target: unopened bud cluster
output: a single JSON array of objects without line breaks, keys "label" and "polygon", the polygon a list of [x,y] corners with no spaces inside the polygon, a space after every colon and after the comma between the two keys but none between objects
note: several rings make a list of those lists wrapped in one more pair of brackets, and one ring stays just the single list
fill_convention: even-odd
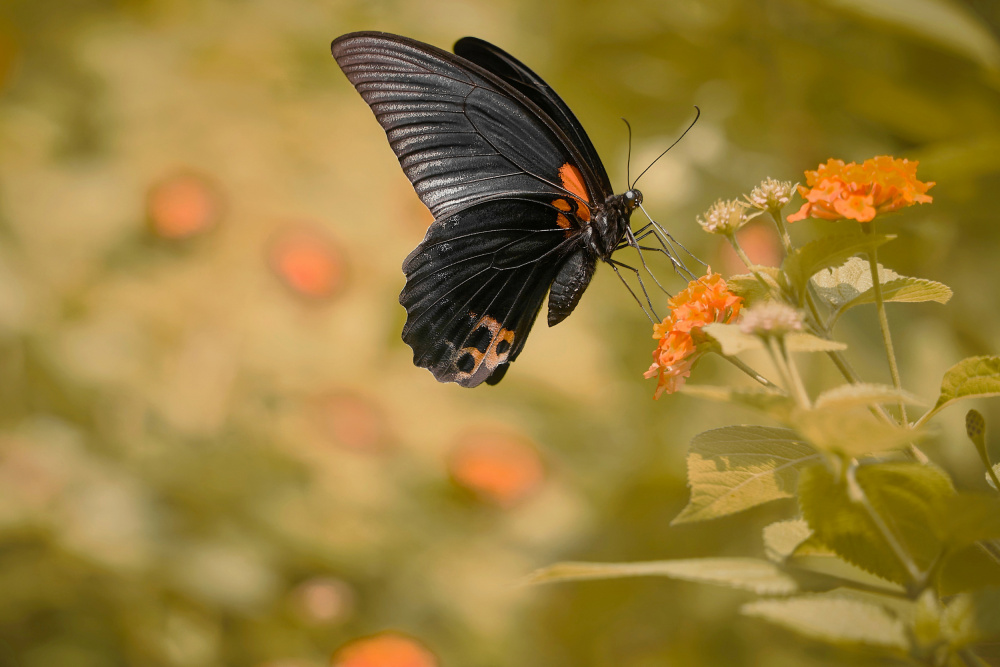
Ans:
[{"label": "unopened bud cluster", "polygon": [[788,304],[777,301],[767,301],[745,311],[739,325],[741,331],[747,334],[763,336],[780,336],[803,329],[803,322],[800,312]]},{"label": "unopened bud cluster", "polygon": [[714,204],[701,216],[697,218],[698,224],[709,233],[730,235],[747,222],[748,218],[746,212],[747,204],[738,200],[720,200]]},{"label": "unopened bud cluster", "polygon": [[788,204],[795,190],[795,184],[789,181],[779,181],[769,177],[763,181],[760,185],[756,186],[750,194],[745,196],[751,206],[756,209],[778,211]]}]

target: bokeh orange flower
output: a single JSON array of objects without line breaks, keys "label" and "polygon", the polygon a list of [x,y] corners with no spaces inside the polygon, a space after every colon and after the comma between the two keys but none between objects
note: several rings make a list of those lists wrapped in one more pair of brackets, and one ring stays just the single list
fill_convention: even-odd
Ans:
[{"label": "bokeh orange flower", "polygon": [[657,376],[658,384],[654,397],[658,399],[664,393],[674,393],[684,384],[694,364],[703,352],[698,345],[706,340],[701,327],[714,323],[731,323],[737,318],[744,300],[730,292],[726,283],[720,274],[713,273],[709,267],[706,276],[691,281],[687,288],[668,301],[671,312],[660,324],[654,324],[653,338],[660,341],[653,353],[654,362],[644,374],[647,379]]},{"label": "bokeh orange flower", "polygon": [[925,193],[936,183],[917,180],[916,173],[918,162],[886,156],[877,156],[861,163],[845,163],[841,160],[831,159],[813,171],[805,171],[807,186],[798,186],[799,194],[807,200],[800,210],[786,219],[791,223],[810,217],[828,220],[851,219],[861,222],[869,222],[879,213],[890,212],[919,203],[929,203],[933,198]]},{"label": "bokeh orange flower", "polygon": [[479,496],[482,500],[503,508],[510,508],[535,493],[544,481],[545,469],[537,450],[529,443],[513,435],[501,433],[479,432],[464,435],[459,443],[451,452],[448,464],[451,475],[457,483]]},{"label": "bokeh orange flower", "polygon": [[331,667],[438,667],[439,663],[434,655],[414,639],[392,632],[387,632],[378,635],[355,640],[343,647],[336,653],[331,662]]}]

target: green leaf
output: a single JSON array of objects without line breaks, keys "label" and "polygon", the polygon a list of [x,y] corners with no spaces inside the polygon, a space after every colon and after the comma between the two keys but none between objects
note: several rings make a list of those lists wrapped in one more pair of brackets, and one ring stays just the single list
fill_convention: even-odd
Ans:
[{"label": "green leaf", "polygon": [[968,546],[946,556],[937,579],[937,588],[940,595],[948,596],[992,586],[996,587],[1000,586],[1000,564],[984,551],[980,544]]},{"label": "green leaf", "polygon": [[874,405],[886,403],[897,403],[901,401],[910,404],[921,405],[920,399],[912,394],[903,390],[899,390],[887,385],[863,383],[845,384],[826,391],[819,395],[814,404],[816,409],[831,408],[845,408]]},{"label": "green leaf", "polygon": [[537,571],[528,577],[528,583],[535,584],[563,581],[592,580],[644,576],[660,576],[692,582],[715,584],[749,591],[762,595],[787,595],[799,590],[796,581],[774,564],[764,560],[745,558],[706,558],[626,563],[592,563],[570,562],[556,564]]},{"label": "green leaf", "polygon": [[830,267],[842,264],[854,255],[876,248],[894,238],[896,236],[881,234],[865,234],[855,233],[824,237],[796,249],[786,257],[782,268],[800,295],[800,300],[804,299],[807,283],[814,274]]},{"label": "green leaf", "polygon": [[777,390],[764,387],[740,388],[700,385],[685,385],[680,391],[686,394],[711,400],[734,403],[759,410],[779,420],[786,418],[795,407],[795,401],[785,394]]},{"label": "green leaf", "polygon": [[901,32],[909,34],[963,56],[983,66],[994,70],[1000,67],[1000,46],[983,21],[959,4],[942,0],[826,0],[827,4],[860,17],[881,23]]},{"label": "green leaf", "polygon": [[764,348],[763,342],[756,336],[744,333],[740,329],[739,325],[718,323],[714,323],[703,327],[703,331],[720,344],[724,356],[735,356],[749,350],[756,350]]},{"label": "green leaf", "polygon": [[918,423],[926,422],[929,418],[952,403],[964,399],[995,396],[1000,395],[1000,356],[981,356],[964,359],[950,368],[943,377],[940,395],[934,407],[920,419]]},{"label": "green leaf", "polygon": [[[832,549],[844,560],[885,579],[902,584],[911,581],[911,573],[883,532],[884,525],[911,563],[922,572],[928,570],[943,551],[944,545],[931,528],[941,520],[945,503],[954,493],[950,479],[937,469],[915,463],[883,463],[859,467],[856,472],[857,487],[850,486],[845,479],[835,479],[826,468],[817,466],[803,470],[799,483],[799,499],[803,514],[819,540]],[[873,514],[882,522],[880,526]]]},{"label": "green leaf", "polygon": [[785,346],[789,351],[802,352],[823,352],[841,350],[847,349],[847,345],[841,342],[821,338],[814,335],[802,332],[791,332],[785,336]]},{"label": "green leaf", "polygon": [[918,441],[925,435],[923,431],[905,427],[876,419],[869,411],[860,408],[824,407],[794,413],[791,423],[804,438],[819,450],[841,453],[851,457],[899,449]]},{"label": "green leaf", "polygon": [[765,554],[772,561],[782,563],[794,554],[797,548],[812,535],[812,531],[804,519],[795,519],[772,523],[763,529],[763,539]]},{"label": "green leaf", "polygon": [[[852,257],[841,265],[825,269],[816,273],[811,279],[818,294],[835,308],[841,308],[872,288],[869,260],[859,257]],[[889,281],[902,277],[891,270],[879,265],[878,268],[880,283],[884,285]]]},{"label": "green leaf", "polygon": [[996,494],[981,494],[963,493],[946,500],[943,511],[935,527],[938,535],[953,549],[963,547],[983,540],[1000,539],[1000,497]]},{"label": "green leaf", "polygon": [[781,293],[780,278],[780,271],[776,267],[764,266],[754,266],[752,267],[772,289],[766,289],[753,273],[735,275],[726,280],[727,285],[732,293],[743,298],[745,302],[745,306],[749,306],[759,301],[765,301]]},{"label": "green leaf", "polygon": [[745,604],[741,609],[743,614],[765,619],[808,637],[836,645],[866,645],[884,647],[904,652],[909,649],[904,623],[880,605],[836,594],[817,594],[781,600],[762,600]]},{"label": "green leaf", "polygon": [[687,458],[688,482],[691,489],[691,501],[671,523],[676,524],[711,519],[741,511],[773,500],[792,497],[800,469],[820,460],[820,455],[790,430],[763,426],[730,426],[701,433],[694,438]]},{"label": "green leaf", "polygon": [[[813,276],[812,280],[817,292],[837,309],[830,321],[831,326],[845,311],[856,306],[875,302],[875,294],[872,285],[869,260],[854,256],[841,266],[824,270]],[[944,304],[951,299],[952,291],[946,285],[930,280],[902,276],[880,265],[878,271],[884,302],[916,302],[933,301]]]},{"label": "green leaf", "polygon": [[960,647],[985,641],[1000,639],[1000,588],[993,588],[957,596],[950,602],[945,610],[942,624],[944,632],[953,647]]}]

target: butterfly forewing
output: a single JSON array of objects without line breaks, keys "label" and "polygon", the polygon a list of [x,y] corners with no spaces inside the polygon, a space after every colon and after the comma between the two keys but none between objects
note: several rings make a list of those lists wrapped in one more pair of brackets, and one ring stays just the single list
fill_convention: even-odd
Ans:
[{"label": "butterfly forewing", "polygon": [[591,170],[598,186],[606,194],[612,194],[610,181],[597,152],[581,123],[565,103],[548,84],[523,63],[501,49],[483,40],[466,36],[456,43],[454,49],[456,54],[473,62],[499,77],[527,97],[545,112],[560,128],[586,159],[579,164],[582,170]]},{"label": "butterfly forewing", "polygon": [[528,100],[495,77],[445,51],[401,37],[379,33],[351,33],[333,42],[332,51],[339,65],[374,112],[406,174],[423,202],[438,219],[483,200],[528,194],[568,194],[557,175],[562,165],[583,163],[557,126],[543,115]]}]

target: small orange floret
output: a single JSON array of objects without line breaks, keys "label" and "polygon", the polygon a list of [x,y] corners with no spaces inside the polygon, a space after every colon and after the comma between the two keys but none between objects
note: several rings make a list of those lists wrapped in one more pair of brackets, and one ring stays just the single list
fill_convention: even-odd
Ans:
[{"label": "small orange floret", "polygon": [[658,398],[664,393],[674,393],[683,385],[693,365],[702,354],[697,345],[705,340],[701,328],[712,323],[731,323],[736,319],[743,305],[743,299],[731,293],[724,279],[709,268],[707,275],[690,282],[687,288],[668,301],[672,313],[660,323],[654,325],[653,338],[660,341],[653,353],[654,362],[644,374],[646,378],[658,377],[658,384],[654,397]]},{"label": "small orange floret", "polygon": [[787,218],[790,223],[810,217],[829,220],[852,219],[861,222],[869,222],[878,214],[897,210],[914,204],[931,202],[933,198],[925,193],[936,183],[917,180],[916,173],[918,162],[886,156],[877,156],[861,163],[845,163],[841,160],[831,159],[814,170],[805,172],[807,186],[798,186],[799,193],[806,201],[799,211]]}]

